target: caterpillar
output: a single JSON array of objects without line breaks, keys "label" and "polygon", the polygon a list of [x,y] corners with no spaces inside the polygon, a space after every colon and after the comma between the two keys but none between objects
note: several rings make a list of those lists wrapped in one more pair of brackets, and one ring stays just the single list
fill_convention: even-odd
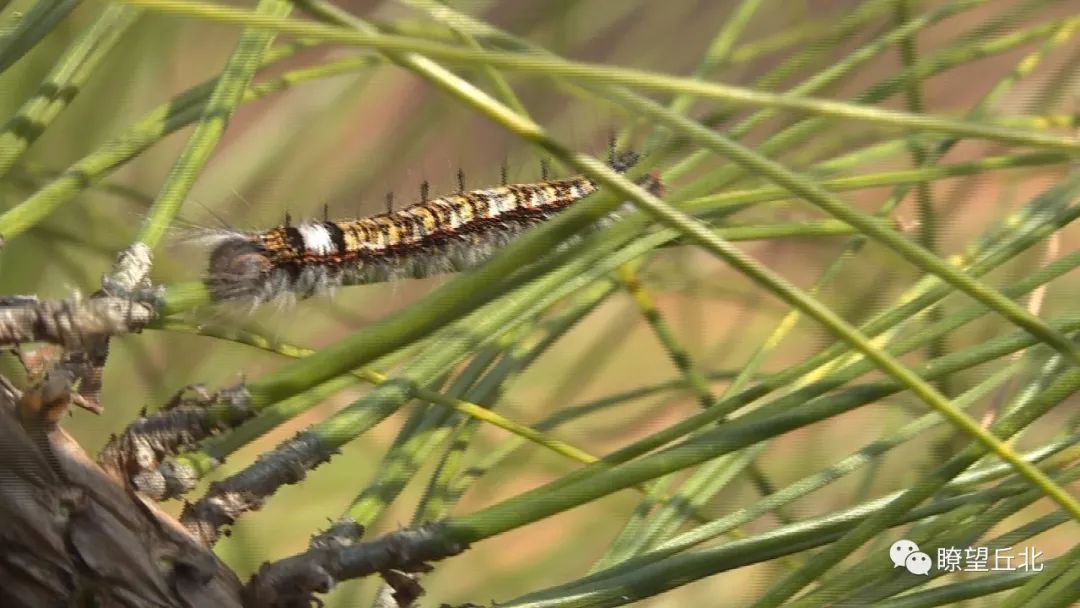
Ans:
[{"label": "caterpillar", "polygon": [[[210,256],[206,283],[214,300],[252,299],[258,304],[288,295],[303,298],[338,286],[373,283],[402,278],[420,278],[464,270],[479,265],[521,232],[559,212],[596,191],[598,186],[584,175],[563,179],[511,185],[459,193],[415,204],[402,209],[364,218],[282,225],[263,232],[228,232],[218,237]],[[639,161],[636,152],[614,154],[608,164],[615,170],[623,173]],[[658,194],[660,189],[658,178],[647,175],[640,183]]]}]

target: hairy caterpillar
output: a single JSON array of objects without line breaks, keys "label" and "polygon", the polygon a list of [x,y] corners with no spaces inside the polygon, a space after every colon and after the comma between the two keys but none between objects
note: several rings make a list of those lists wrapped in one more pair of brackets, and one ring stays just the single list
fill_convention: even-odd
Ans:
[{"label": "hairy caterpillar", "polygon": [[[259,233],[229,232],[219,237],[210,257],[207,284],[215,300],[248,299],[263,302],[287,295],[303,298],[338,286],[362,284],[409,277],[419,278],[463,270],[479,265],[516,235],[596,191],[597,185],[585,176],[469,191],[430,200],[398,210],[365,218],[284,225]],[[618,172],[626,172],[639,158],[633,151],[614,155],[609,164]],[[656,177],[648,176],[641,182],[656,192],[660,187]]]}]

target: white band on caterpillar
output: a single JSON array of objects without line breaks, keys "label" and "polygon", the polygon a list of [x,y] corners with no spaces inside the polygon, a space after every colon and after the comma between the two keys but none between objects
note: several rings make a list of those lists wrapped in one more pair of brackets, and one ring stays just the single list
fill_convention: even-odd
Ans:
[{"label": "white band on caterpillar", "polygon": [[305,250],[311,254],[319,256],[329,256],[338,252],[326,227],[321,224],[303,224],[297,227],[303,239]]}]

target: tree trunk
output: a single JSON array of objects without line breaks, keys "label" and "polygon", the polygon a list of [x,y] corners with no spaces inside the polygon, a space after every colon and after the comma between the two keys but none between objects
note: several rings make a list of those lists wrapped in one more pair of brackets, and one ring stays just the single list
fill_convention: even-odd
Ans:
[{"label": "tree trunk", "polygon": [[211,551],[198,545],[177,522],[150,501],[124,489],[119,482],[107,474],[47,414],[51,411],[67,411],[46,403],[42,409],[42,396],[30,388],[24,396],[0,376],[0,606],[50,607],[54,606],[228,608],[241,606],[242,583]]}]

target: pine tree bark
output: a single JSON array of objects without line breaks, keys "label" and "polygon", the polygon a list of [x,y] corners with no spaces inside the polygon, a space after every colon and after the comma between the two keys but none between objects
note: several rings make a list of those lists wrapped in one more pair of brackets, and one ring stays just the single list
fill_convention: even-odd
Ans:
[{"label": "pine tree bark", "polygon": [[242,582],[211,551],[197,544],[173,518],[162,511],[151,501],[125,489],[121,483],[104,472],[58,424],[50,413],[67,411],[48,402],[48,394],[22,394],[0,376],[0,607],[94,606],[99,607],[224,608],[241,607]]}]

